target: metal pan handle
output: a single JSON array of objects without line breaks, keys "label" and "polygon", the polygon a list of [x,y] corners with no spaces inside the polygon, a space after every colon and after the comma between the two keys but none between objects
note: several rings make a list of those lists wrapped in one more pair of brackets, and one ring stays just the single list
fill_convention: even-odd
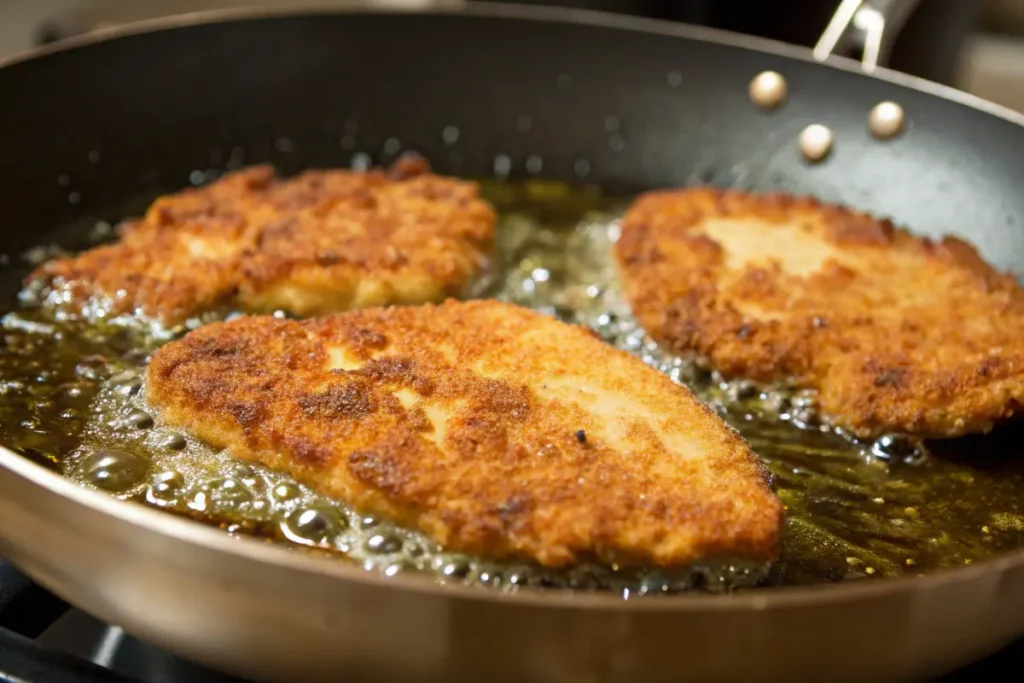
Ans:
[{"label": "metal pan handle", "polygon": [[888,60],[895,38],[921,0],[842,0],[814,49],[813,56],[817,61],[824,61],[837,52],[853,47],[859,52],[863,70],[871,74],[877,67],[885,65]]}]

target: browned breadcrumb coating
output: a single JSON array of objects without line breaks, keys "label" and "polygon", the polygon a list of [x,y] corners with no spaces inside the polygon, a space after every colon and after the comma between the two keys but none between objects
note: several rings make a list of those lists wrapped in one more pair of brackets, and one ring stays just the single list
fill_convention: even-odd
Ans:
[{"label": "browned breadcrumb coating", "polygon": [[211,309],[237,306],[256,313],[280,309],[302,316],[380,305],[436,301],[460,294],[481,272],[494,239],[495,212],[479,197],[477,184],[430,174],[424,160],[405,157],[387,171],[314,170],[286,180],[277,180],[271,167],[261,166],[232,173],[206,186],[162,197],[153,203],[143,219],[125,225],[119,242],[45,264],[29,277],[69,286],[78,304],[97,297],[110,300],[114,314],[139,313],[170,325]]},{"label": "browned breadcrumb coating", "polygon": [[446,549],[497,559],[513,558],[559,567],[585,560],[630,565],[687,566],[704,559],[768,561],[776,558],[782,511],[764,469],[743,439],[685,389],[634,357],[604,344],[592,332],[519,307],[490,300],[358,311],[298,322],[259,316],[208,325],[156,351],[148,371],[148,399],[169,423],[241,458],[283,470],[322,493],[424,532]]},{"label": "browned breadcrumb coating", "polygon": [[1024,298],[1017,280],[988,266],[970,245],[952,236],[935,243],[856,211],[781,194],[756,195],[703,188],[650,193],[638,199],[625,215],[616,253],[628,297],[637,318],[653,337],[679,351],[695,352],[728,376],[742,376],[765,382],[793,380],[797,386],[818,390],[821,411],[839,426],[863,438],[894,430],[926,437],[952,437],[986,430],[1018,413],[1024,394]]}]

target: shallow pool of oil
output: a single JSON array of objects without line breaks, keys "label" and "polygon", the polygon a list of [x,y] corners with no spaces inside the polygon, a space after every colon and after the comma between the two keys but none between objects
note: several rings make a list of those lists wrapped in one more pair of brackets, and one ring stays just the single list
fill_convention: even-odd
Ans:
[{"label": "shallow pool of oil", "polygon": [[[586,567],[567,572],[549,572],[526,566],[497,565],[443,551],[425,538],[321,497],[282,474],[238,462],[164,426],[147,410],[142,375],[150,352],[162,341],[130,328],[55,318],[30,295],[11,300],[0,328],[0,443],[81,482],[120,497],[216,525],[233,534],[245,534],[337,556],[389,575],[410,571],[428,572],[445,581],[487,584],[508,589],[523,585],[584,587],[615,590],[628,595],[744,585],[755,575],[760,586],[792,585],[918,574],[979,561],[1024,546],[1024,459],[1016,446],[1021,429],[1004,428],[991,435],[920,447],[896,436],[860,444],[816,421],[812,397],[725,381],[688,360],[664,352],[639,329],[620,296],[610,252],[618,231],[617,218],[626,202],[557,184],[527,185],[485,184],[485,192],[501,213],[496,273],[486,295],[525,305],[597,330],[608,342],[637,355],[695,392],[748,439],[775,475],[775,486],[788,511],[781,559],[763,576],[741,567],[709,567],[681,576]],[[11,293],[32,266],[59,253],[62,247],[74,249],[111,238],[110,223],[70,227],[66,240],[8,257],[0,274],[0,289]]]}]

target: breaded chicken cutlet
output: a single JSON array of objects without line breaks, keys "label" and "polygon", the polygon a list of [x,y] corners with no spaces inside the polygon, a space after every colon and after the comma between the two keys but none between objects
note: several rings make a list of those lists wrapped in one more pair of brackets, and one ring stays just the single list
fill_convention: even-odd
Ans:
[{"label": "breaded chicken cutlet", "polygon": [[1018,413],[1024,396],[1024,295],[1016,280],[989,267],[969,244],[952,237],[934,243],[862,213],[782,194],[758,195],[708,189],[652,192],[638,199],[624,217],[616,254],[628,299],[639,322],[657,340],[681,352],[693,352],[726,375],[766,382],[786,381],[817,391],[820,410],[835,424],[862,438],[893,431],[937,439],[984,431]]},{"label": "breaded chicken cutlet", "polygon": [[259,166],[232,173],[208,185],[157,198],[142,219],[123,226],[118,242],[44,264],[28,278],[54,285],[78,307],[97,302],[109,315],[140,314],[170,326],[205,311],[236,307],[255,313],[281,310],[303,316],[381,305],[435,301],[460,294],[480,275],[492,244],[496,217],[492,207],[479,197],[477,184],[433,175],[422,158],[405,157],[386,171],[315,170],[287,180],[277,179],[271,167]]},{"label": "breaded chicken cutlet", "polygon": [[530,560],[552,567],[590,560],[629,565],[687,566],[705,559],[769,561],[776,557],[782,512],[764,469],[742,438],[686,390],[634,357],[604,344],[592,332],[519,307],[490,300],[358,311],[298,322],[259,316],[211,324],[157,350],[149,367],[147,397],[167,422],[239,457],[285,471],[322,493],[425,533],[446,549],[494,559]]}]

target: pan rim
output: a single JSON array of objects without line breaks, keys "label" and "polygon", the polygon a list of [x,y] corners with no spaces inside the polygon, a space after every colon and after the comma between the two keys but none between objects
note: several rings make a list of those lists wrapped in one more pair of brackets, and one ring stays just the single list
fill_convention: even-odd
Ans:
[{"label": "pan rim", "polygon": [[[318,577],[439,598],[569,610],[691,613],[747,612],[783,608],[805,608],[935,590],[998,576],[1024,565],[1024,550],[965,566],[940,570],[921,577],[904,576],[879,580],[758,589],[722,595],[695,594],[628,600],[614,594],[522,590],[510,593],[467,586],[443,585],[428,577],[400,575],[388,578],[343,561],[320,558],[246,538],[235,538],[205,525],[84,487],[32,461],[0,444],[0,467],[30,485],[123,523],[179,542],[201,546],[208,551]],[[1024,127],[1024,115],[957,89],[884,68],[866,75],[855,60],[835,57],[822,64],[813,59],[807,48],[706,27],[580,9],[451,0],[429,7],[373,7],[358,1],[346,5],[310,3],[306,6],[283,8],[251,7],[193,12],[109,27],[0,59],[0,69],[120,38],[199,25],[211,25],[251,19],[269,19],[302,16],[356,14],[425,14],[542,21],[652,34],[718,44],[838,69],[930,94]]]},{"label": "pan rim", "polygon": [[85,487],[0,445],[0,467],[32,486],[141,530],[239,560],[271,565],[277,568],[332,580],[340,580],[372,587],[403,591],[431,597],[557,609],[578,610],[709,613],[759,611],[769,609],[811,607],[827,604],[845,603],[929,591],[966,584],[999,575],[1024,565],[1024,549],[982,562],[941,570],[919,577],[904,576],[871,581],[841,582],[753,589],[723,594],[684,594],[646,599],[626,599],[617,594],[608,593],[522,589],[511,593],[474,586],[441,584],[429,576],[411,575],[383,576],[348,562],[301,553],[279,544],[268,544],[253,538],[230,536],[223,531],[137,503],[122,500],[101,491]]},{"label": "pan rim", "polygon": [[478,17],[492,19],[515,19],[568,24],[680,38],[738,48],[838,70],[912,89],[974,109],[1024,127],[1024,113],[947,85],[879,66],[871,74],[865,73],[857,60],[839,56],[831,56],[823,62],[816,61],[809,48],[726,30],[671,21],[576,8],[490,2],[483,0],[438,0],[438,5],[377,7],[370,0],[347,0],[344,6],[325,0],[318,2],[311,0],[305,4],[286,8],[253,6],[189,12],[106,27],[0,58],[0,69],[88,46],[133,36],[200,25],[213,25],[252,19],[270,19],[302,16],[363,14],[370,15],[423,14]]}]

